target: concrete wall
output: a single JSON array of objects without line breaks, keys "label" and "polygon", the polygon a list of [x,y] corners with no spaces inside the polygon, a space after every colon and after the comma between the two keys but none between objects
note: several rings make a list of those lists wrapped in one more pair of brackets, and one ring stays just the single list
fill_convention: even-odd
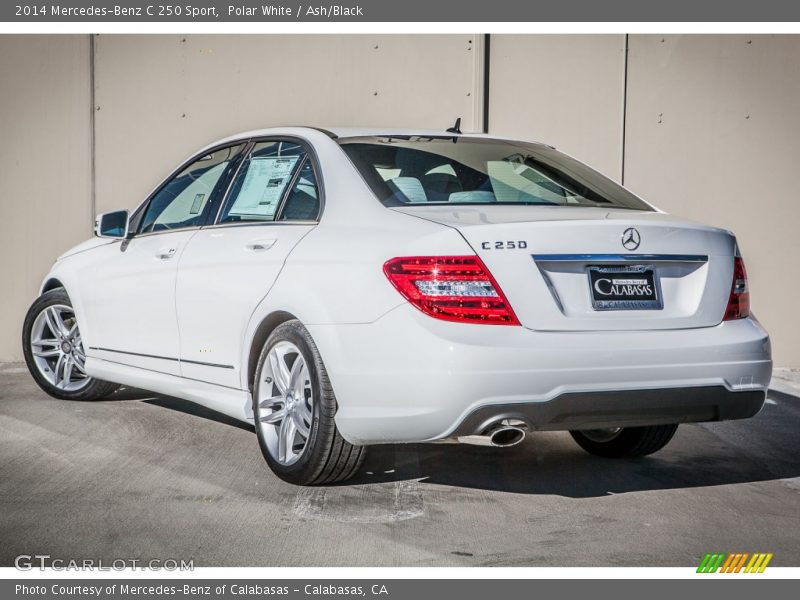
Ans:
[{"label": "concrete wall", "polygon": [[491,133],[540,140],[557,146],[560,150],[578,157],[618,182],[622,171],[622,134],[624,101],[625,35],[585,35],[581,36],[515,35],[506,36],[492,35],[490,45],[490,95],[488,123]]},{"label": "concrete wall", "polygon": [[29,304],[35,297],[40,283],[55,258],[65,250],[90,236],[93,220],[91,201],[91,151],[89,41],[87,36],[0,36],[0,185],[0,360],[21,360],[21,324]]},{"label": "concrete wall", "polygon": [[[465,131],[483,128],[483,36],[167,36],[64,36],[0,36],[0,185],[0,268],[3,274],[0,319],[0,360],[21,359],[19,336],[22,317],[53,257],[90,234],[95,186],[97,211],[133,206],[184,157],[203,144],[238,130],[283,124],[376,125],[441,128],[461,115]],[[800,155],[800,36],[491,36],[489,131],[546,141],[600,169],[667,211],[736,230],[750,271],[754,311],[772,333],[777,365],[800,367],[799,325],[793,306],[800,282],[794,275],[800,262],[800,205],[796,198],[800,174],[794,163]],[[95,153],[90,151],[94,121]]]},{"label": "concrete wall", "polygon": [[630,36],[629,43],[625,163],[625,184],[663,210],[735,231],[750,276],[752,309],[771,334],[776,365],[800,367],[800,319],[796,308],[800,290],[800,102],[800,36]]},{"label": "concrete wall", "polygon": [[462,35],[444,36],[233,36],[207,35],[95,36],[95,63],[97,166],[97,210],[134,206],[185,157],[208,143],[235,132],[280,125],[344,126],[348,125],[446,128],[462,115],[464,127],[470,130],[482,128],[482,89],[483,36]]}]

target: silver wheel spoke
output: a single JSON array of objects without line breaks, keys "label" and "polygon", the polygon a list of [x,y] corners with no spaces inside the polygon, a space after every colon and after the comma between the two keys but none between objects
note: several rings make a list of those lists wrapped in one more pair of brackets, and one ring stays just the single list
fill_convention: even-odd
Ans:
[{"label": "silver wheel spoke", "polygon": [[61,354],[61,350],[57,349],[33,351],[33,354],[38,357],[47,358],[56,357]]},{"label": "silver wheel spoke", "polygon": [[305,399],[301,399],[298,403],[297,407],[297,411],[303,419],[309,423],[311,422],[312,415],[311,411],[306,403]]},{"label": "silver wheel spoke", "polygon": [[68,333],[66,327],[61,317],[60,311],[55,307],[52,306],[46,309],[46,316],[48,324],[53,334],[59,336],[64,336]]},{"label": "silver wheel spoke", "polygon": [[269,408],[273,407],[277,404],[282,404],[284,400],[284,396],[278,395],[279,396],[269,397],[259,402],[259,408]]},{"label": "silver wheel spoke", "polygon": [[273,424],[277,424],[283,421],[286,417],[288,413],[285,408],[281,408],[265,416],[260,419],[262,423]]},{"label": "silver wheel spoke", "polygon": [[69,386],[72,381],[73,365],[73,360],[71,355],[65,355],[64,365],[63,370],[63,375],[62,382],[64,387]]},{"label": "silver wheel spoke", "polygon": [[293,453],[294,438],[296,430],[293,418],[284,418],[280,425],[278,434],[279,442],[278,455],[279,453],[279,460],[286,462],[290,457],[290,453]]},{"label": "silver wheel spoke", "polygon": [[85,365],[83,364],[85,359],[81,359],[77,356],[73,354],[73,365],[76,371],[82,375],[86,376]]},{"label": "silver wheel spoke", "polygon": [[295,427],[297,431],[302,437],[304,441],[308,438],[309,432],[309,427],[306,423],[303,417],[299,411],[295,410],[292,415],[294,422]]},{"label": "silver wheel spoke", "polygon": [[308,374],[308,370],[304,364],[302,368],[299,372],[297,379],[293,388],[293,393],[296,398],[305,399],[305,392],[309,376]]},{"label": "silver wheel spoke", "polygon": [[77,340],[73,341],[73,355],[79,359],[81,363],[85,363],[86,356],[85,351],[83,347],[82,342],[80,339],[80,335],[78,335]]},{"label": "silver wheel spoke", "polygon": [[59,353],[59,357],[56,363],[54,370],[54,380],[53,382],[55,386],[60,388],[63,387],[63,376],[64,364],[66,361],[66,357],[63,353]]},{"label": "silver wheel spoke", "polygon": [[75,362],[70,354],[67,354],[67,358],[64,362],[64,385],[67,386],[72,382],[72,372],[75,367]]},{"label": "silver wheel spoke", "polygon": [[289,385],[290,375],[283,356],[279,356],[278,353],[273,350],[268,356],[272,372],[274,382],[280,393],[285,394],[290,390]]},{"label": "silver wheel spoke", "polygon": [[296,396],[298,388],[302,383],[302,377],[305,370],[305,362],[302,355],[298,354],[292,366],[289,378],[289,388]]},{"label": "silver wheel spoke", "polygon": [[[57,357],[61,352],[60,347],[60,343],[58,340],[46,339],[31,341],[31,349],[34,356],[43,357]],[[45,349],[43,346],[48,346],[51,348]]]}]

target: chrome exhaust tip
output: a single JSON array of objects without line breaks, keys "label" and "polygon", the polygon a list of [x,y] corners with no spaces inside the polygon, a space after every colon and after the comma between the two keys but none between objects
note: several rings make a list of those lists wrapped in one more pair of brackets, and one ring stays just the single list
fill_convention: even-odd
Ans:
[{"label": "chrome exhaust tip", "polygon": [[526,434],[525,430],[514,426],[501,426],[491,432],[490,436],[491,444],[497,447],[509,447],[521,443],[524,439]]},{"label": "chrome exhaust tip", "polygon": [[457,437],[458,442],[474,445],[498,447],[508,447],[513,446],[522,442],[527,434],[524,428],[514,425],[501,424],[489,428],[482,434]]}]

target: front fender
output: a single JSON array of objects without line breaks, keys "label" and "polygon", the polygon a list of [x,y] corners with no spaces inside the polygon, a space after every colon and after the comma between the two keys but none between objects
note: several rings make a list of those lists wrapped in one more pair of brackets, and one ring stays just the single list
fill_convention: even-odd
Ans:
[{"label": "front fender", "polygon": [[95,238],[78,245],[57,260],[43,279],[39,288],[39,296],[56,287],[64,288],[69,297],[79,324],[83,341],[88,348],[93,342],[92,320],[90,312],[88,292],[85,285],[81,285],[81,273],[92,268],[93,253],[86,251],[113,243],[112,241]]}]

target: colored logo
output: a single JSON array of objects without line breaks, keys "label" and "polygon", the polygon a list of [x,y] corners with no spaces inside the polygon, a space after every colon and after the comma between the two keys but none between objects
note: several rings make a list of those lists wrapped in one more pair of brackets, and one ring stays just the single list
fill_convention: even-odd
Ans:
[{"label": "colored logo", "polygon": [[702,560],[696,572],[699,573],[763,573],[766,568],[773,557],[773,553],[707,553]]}]

